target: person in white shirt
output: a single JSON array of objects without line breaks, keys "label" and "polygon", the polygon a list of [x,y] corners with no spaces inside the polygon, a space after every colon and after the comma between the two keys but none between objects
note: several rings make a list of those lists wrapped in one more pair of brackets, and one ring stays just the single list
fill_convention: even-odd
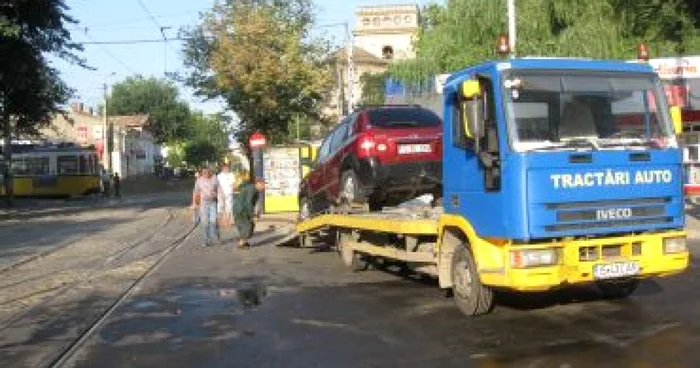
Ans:
[{"label": "person in white shirt", "polygon": [[228,164],[223,164],[221,171],[217,176],[220,198],[218,202],[218,208],[219,216],[223,223],[230,224],[232,220],[232,213],[233,209],[235,177],[233,173],[232,173]]}]

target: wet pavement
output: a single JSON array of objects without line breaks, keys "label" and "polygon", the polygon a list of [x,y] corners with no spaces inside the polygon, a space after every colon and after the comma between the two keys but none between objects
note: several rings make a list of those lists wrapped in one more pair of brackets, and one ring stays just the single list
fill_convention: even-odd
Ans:
[{"label": "wet pavement", "polygon": [[[84,367],[569,367],[696,367],[700,361],[700,240],[690,242],[694,258],[690,269],[677,277],[644,281],[635,295],[625,300],[604,300],[590,288],[569,289],[554,293],[529,295],[497,294],[497,308],[489,315],[473,318],[462,316],[434,280],[393,270],[372,270],[355,273],[346,270],[335,252],[273,246],[269,243],[284,240],[290,224],[286,216],[269,216],[258,224],[257,246],[243,250],[234,248],[231,232],[225,232],[223,246],[203,248],[200,232],[195,232],[99,328],[65,366]],[[76,275],[51,272],[61,269],[58,260],[80,269],[80,257],[97,256],[115,239],[127,242],[126,234],[155,241],[128,255],[135,263],[121,262],[94,281],[87,282],[58,303],[0,334],[0,367],[34,366],[59,352],[108,307],[144,268],[144,260],[149,260],[162,243],[188,225],[186,218],[153,239],[148,235],[162,223],[158,208],[178,209],[188,198],[179,194],[121,206],[119,210],[104,209],[59,216],[43,216],[0,225],[0,267],[37,252],[74,242],[78,244],[3,275],[3,284],[11,292],[25,294],[12,281],[15,277],[26,289],[48,273],[54,279]],[[699,215],[691,213],[689,224]]]},{"label": "wet pavement", "polygon": [[[279,248],[264,245],[246,250],[234,249],[229,245],[213,248],[200,248],[201,241],[195,235],[138,293],[119,309],[74,358],[68,366],[88,367],[400,367],[696,367],[700,359],[700,274],[697,259],[686,273],[669,279],[645,281],[635,295],[625,300],[602,300],[594,290],[581,288],[549,294],[528,295],[498,294],[498,307],[492,314],[475,318],[462,316],[433,280],[397,272],[372,270],[358,273],[347,272],[334,252],[315,252],[307,249]],[[700,242],[691,244],[696,259],[700,253]]]}]

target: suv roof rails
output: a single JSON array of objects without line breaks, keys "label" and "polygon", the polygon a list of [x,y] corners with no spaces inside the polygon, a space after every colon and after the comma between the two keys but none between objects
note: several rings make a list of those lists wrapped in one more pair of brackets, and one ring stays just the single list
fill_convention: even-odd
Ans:
[{"label": "suv roof rails", "polygon": [[357,106],[356,111],[359,110],[369,108],[376,108],[397,107],[423,107],[422,105],[418,104],[369,104],[367,105],[361,105]]}]

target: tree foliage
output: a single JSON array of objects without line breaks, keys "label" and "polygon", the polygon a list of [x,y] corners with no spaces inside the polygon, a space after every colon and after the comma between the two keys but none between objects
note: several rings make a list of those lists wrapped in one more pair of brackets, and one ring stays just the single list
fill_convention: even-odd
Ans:
[{"label": "tree foliage", "polygon": [[221,115],[206,115],[200,112],[192,113],[191,126],[192,134],[184,144],[184,155],[183,159],[190,165],[199,166],[206,162],[217,162],[224,157],[228,149],[230,132],[228,119]]},{"label": "tree foliage", "polygon": [[385,103],[385,80],[388,75],[387,73],[363,73],[360,77],[360,81],[362,88],[362,98],[361,105],[377,105]]},{"label": "tree foliage", "polygon": [[191,120],[190,111],[188,104],[180,100],[178,88],[170,81],[153,77],[147,78],[140,76],[132,76],[121,82],[116,83],[113,87],[111,96],[108,101],[108,115],[149,114],[150,118],[149,130],[154,136],[158,143],[171,143],[188,138],[192,133],[190,124]]},{"label": "tree foliage", "polygon": [[[515,51],[517,55],[577,57],[586,57],[610,59],[635,59],[637,45],[644,41],[649,45],[653,55],[673,56],[687,52],[700,50],[700,34],[698,30],[698,16],[700,9],[695,0],[516,0],[517,35]],[[478,0],[447,0],[444,5],[432,4],[424,9],[421,27],[415,47],[418,56],[415,60],[394,64],[391,69],[391,74],[406,79],[421,79],[432,74],[449,72],[490,59],[498,59],[495,46],[498,35],[507,32],[506,1]]]},{"label": "tree foliage", "polygon": [[191,70],[184,80],[202,95],[209,97],[223,97],[230,109],[238,115],[239,121],[235,134],[238,141],[245,147],[249,135],[256,130],[263,132],[272,143],[288,141],[290,122],[296,117],[319,118],[321,107],[332,84],[330,49],[327,43],[311,37],[310,32],[313,22],[311,0],[282,1],[278,0],[231,0],[215,7],[203,17],[201,26],[186,32],[189,40],[185,47],[185,65]]},{"label": "tree foliage", "polygon": [[[80,46],[72,42],[66,25],[76,22],[66,14],[68,9],[63,0],[4,0],[0,5],[0,126],[5,143],[4,156],[5,162],[11,162],[11,142],[13,137],[19,134],[32,135],[38,133],[39,128],[49,124],[53,115],[60,111],[59,106],[67,101],[72,92],[60,78],[58,73],[50,64],[46,58],[48,54],[52,54],[70,62],[85,66],[84,61],[75,54],[81,50]],[[3,170],[8,201],[11,206],[13,196],[12,179],[8,164]]]}]

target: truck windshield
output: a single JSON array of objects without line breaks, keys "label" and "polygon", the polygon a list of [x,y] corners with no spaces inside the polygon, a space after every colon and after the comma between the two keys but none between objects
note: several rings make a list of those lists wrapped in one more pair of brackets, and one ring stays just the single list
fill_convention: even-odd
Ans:
[{"label": "truck windshield", "polygon": [[634,148],[641,149],[673,147],[677,146],[665,99],[663,97],[661,87],[656,77],[648,74],[597,73],[555,74],[550,71],[514,71],[503,79],[506,109],[513,148],[517,151],[624,149]]}]

